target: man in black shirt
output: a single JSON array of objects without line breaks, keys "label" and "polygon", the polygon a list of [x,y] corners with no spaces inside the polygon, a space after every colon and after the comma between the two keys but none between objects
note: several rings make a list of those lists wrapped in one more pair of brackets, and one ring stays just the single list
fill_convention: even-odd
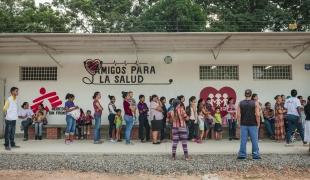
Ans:
[{"label": "man in black shirt", "polygon": [[245,92],[245,100],[240,101],[238,107],[237,112],[237,116],[238,124],[240,124],[240,149],[238,155],[238,159],[246,159],[247,155],[246,150],[247,139],[249,135],[250,136],[252,144],[252,158],[255,159],[261,159],[259,152],[258,141],[258,130],[260,123],[260,119],[259,104],[257,101],[251,100],[252,92],[249,88]]}]

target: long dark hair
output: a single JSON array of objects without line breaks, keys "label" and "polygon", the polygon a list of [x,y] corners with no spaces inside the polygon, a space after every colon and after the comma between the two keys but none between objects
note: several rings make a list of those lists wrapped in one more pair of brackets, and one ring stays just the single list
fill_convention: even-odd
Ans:
[{"label": "long dark hair", "polygon": [[195,100],[196,100],[196,97],[195,96],[191,96],[189,99],[189,104]]}]

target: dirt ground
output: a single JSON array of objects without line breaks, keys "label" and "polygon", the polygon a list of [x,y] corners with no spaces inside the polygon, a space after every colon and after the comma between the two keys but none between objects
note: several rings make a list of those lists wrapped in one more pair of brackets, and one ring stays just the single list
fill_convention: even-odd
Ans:
[{"label": "dirt ground", "polygon": [[91,180],[97,180],[101,179],[106,180],[158,180],[208,180],[225,180],[242,179],[251,180],[272,179],[281,180],[285,179],[308,180],[310,179],[310,169],[283,169],[278,171],[274,170],[270,170],[266,168],[260,168],[256,167],[246,172],[222,171],[216,173],[201,175],[159,175],[161,176],[144,174],[124,175],[117,175],[100,173],[90,172],[59,171],[54,172],[42,171],[36,171],[14,170],[0,170],[0,180],[35,180],[33,179],[42,180]]}]

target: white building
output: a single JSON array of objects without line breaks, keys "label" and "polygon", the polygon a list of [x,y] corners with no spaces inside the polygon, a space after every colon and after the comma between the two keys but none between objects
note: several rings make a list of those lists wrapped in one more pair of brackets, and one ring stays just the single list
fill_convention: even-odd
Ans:
[{"label": "white building", "polygon": [[[273,97],[278,94],[289,95],[291,88],[297,89],[299,94],[306,96],[310,95],[309,79],[310,75],[309,67],[310,61],[310,33],[280,33],[134,33],[112,34],[0,34],[0,78],[1,108],[5,97],[9,96],[9,91],[12,86],[19,86],[20,92],[18,99],[20,105],[27,100],[32,106],[34,100],[41,96],[40,90],[43,86],[46,90],[45,94],[55,91],[64,104],[66,92],[73,93],[76,98],[75,103],[85,110],[89,109],[93,111],[92,104],[92,96],[95,91],[100,91],[103,96],[102,103],[105,109],[103,123],[107,123],[107,105],[109,101],[107,95],[115,95],[117,100],[117,107],[122,108],[121,91],[133,90],[136,100],[141,93],[147,97],[153,94],[164,96],[168,99],[183,94],[187,99],[193,95],[198,97],[204,87],[211,87],[215,88],[213,95],[219,95],[213,99],[215,103],[223,104],[228,96],[233,96],[229,90],[219,91],[222,87],[229,87],[235,91],[238,100],[242,99],[244,90],[248,88],[259,94],[260,101],[263,103],[267,101],[274,103]],[[49,115],[49,124],[65,124],[65,118],[60,109]],[[44,105],[52,109],[51,103],[45,98]],[[58,101],[54,94],[50,102]],[[99,71],[95,72],[93,67],[99,67]],[[4,127],[2,119],[0,126]],[[19,121],[17,131],[19,131]],[[4,130],[0,130],[1,135]]]}]

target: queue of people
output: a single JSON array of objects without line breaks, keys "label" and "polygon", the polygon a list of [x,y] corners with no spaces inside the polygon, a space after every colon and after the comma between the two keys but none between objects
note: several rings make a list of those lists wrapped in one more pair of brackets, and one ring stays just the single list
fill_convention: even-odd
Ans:
[{"label": "queue of people", "polygon": [[[204,138],[208,138],[213,130],[215,134],[215,140],[222,140],[223,123],[227,123],[229,132],[229,140],[239,140],[236,134],[236,130],[240,125],[240,135],[241,141],[238,159],[244,159],[246,155],[245,149],[248,136],[252,139],[253,147],[252,154],[254,159],[260,159],[258,144],[261,124],[264,124],[269,138],[281,142],[285,141],[287,146],[291,145],[293,133],[297,132],[305,145],[310,142],[310,100],[308,96],[307,105],[301,96],[297,96],[297,90],[291,90],[291,96],[286,98],[282,95],[275,96],[275,104],[273,109],[270,102],[266,102],[264,108],[259,101],[258,95],[249,90],[245,90],[245,99],[236,104],[234,98],[228,98],[228,102],[225,108],[226,114],[223,118],[223,108],[219,107],[214,107],[210,98],[197,100],[194,96],[190,97],[188,106],[185,106],[185,97],[181,95],[169,100],[170,107],[166,107],[166,98],[153,95],[150,98],[150,103],[149,108],[146,103],[146,99],[144,95],[140,95],[137,104],[132,91],[126,92],[122,92],[123,102],[123,108],[117,108],[115,104],[116,100],[115,96],[109,96],[110,101],[108,105],[109,137],[110,142],[122,142],[122,131],[123,123],[125,123],[125,144],[133,144],[131,138],[133,125],[139,120],[139,138],[142,143],[151,141],[150,135],[152,135],[152,144],[156,145],[169,138],[172,139],[172,157],[174,160],[177,145],[180,140],[184,151],[185,159],[189,160],[187,144],[187,141],[192,141],[198,143],[202,143]],[[104,109],[101,103],[101,92],[95,92],[93,96],[93,111],[87,110],[85,115],[84,110],[74,104],[75,96],[69,92],[66,96],[65,108],[66,116],[65,144],[70,144],[76,139],[86,139],[90,136],[92,126],[94,123],[94,132],[93,136],[94,144],[102,144],[101,131],[101,117]],[[18,112],[17,104],[18,88],[14,87],[11,90],[11,95],[7,100],[3,109],[6,113],[5,124],[5,147],[7,150],[18,147],[15,143],[14,137],[16,122],[18,118],[22,120],[21,127],[24,131],[24,140],[28,141],[28,130],[29,126],[34,126],[35,130],[35,139],[42,140],[42,127],[47,123],[47,113],[42,104],[35,113],[29,108],[29,103],[24,102]]]}]

